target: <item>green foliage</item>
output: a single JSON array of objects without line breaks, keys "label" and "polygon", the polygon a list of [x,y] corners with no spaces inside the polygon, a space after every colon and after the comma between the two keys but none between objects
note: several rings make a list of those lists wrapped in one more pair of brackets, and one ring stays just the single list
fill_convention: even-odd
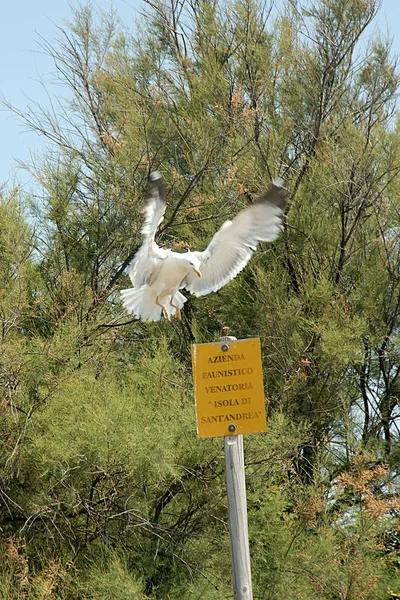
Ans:
[{"label": "green foliage", "polygon": [[[377,0],[283,2],[280,14],[259,0],[231,0],[227,2],[154,1],[146,3],[147,14],[134,34],[121,25],[115,12],[97,14],[89,5],[78,7],[55,47],[44,44],[72,98],[59,120],[48,111],[15,111],[51,142],[48,152],[31,164],[41,192],[26,200],[18,188],[0,194],[0,525],[1,529],[0,596],[5,598],[106,599],[211,599],[232,597],[222,441],[196,438],[189,343],[213,341],[227,331],[239,338],[260,336],[268,411],[268,432],[244,439],[254,598],[385,600],[399,597],[399,410],[400,386],[399,121],[395,106],[399,78],[388,42],[378,37],[366,43],[361,37],[379,9]],[[117,291],[127,283],[125,270],[140,243],[144,186],[150,169],[162,170],[170,202],[157,241],[176,248],[205,248],[217,227],[256,197],[274,177],[284,176],[290,199],[285,229],[275,243],[259,247],[247,269],[217,294],[187,300],[181,324],[132,322],[123,311]]]}]

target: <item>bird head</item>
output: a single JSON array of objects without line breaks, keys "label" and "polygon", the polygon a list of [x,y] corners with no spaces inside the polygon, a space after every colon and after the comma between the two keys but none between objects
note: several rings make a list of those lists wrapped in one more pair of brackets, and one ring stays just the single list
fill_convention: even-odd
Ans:
[{"label": "bird head", "polygon": [[198,277],[202,277],[202,274],[200,270],[201,265],[201,261],[198,259],[196,255],[190,252],[188,252],[186,256],[187,261],[189,262],[190,268],[191,269],[195,272]]}]

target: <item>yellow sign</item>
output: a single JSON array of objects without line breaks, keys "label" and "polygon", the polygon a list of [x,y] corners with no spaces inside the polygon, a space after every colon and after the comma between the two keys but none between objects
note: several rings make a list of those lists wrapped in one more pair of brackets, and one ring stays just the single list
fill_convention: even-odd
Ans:
[{"label": "yellow sign", "polygon": [[214,343],[192,345],[192,362],[196,403],[197,431],[199,437],[210,437],[242,434],[266,431],[266,417],[261,360],[260,342],[257,337],[245,340],[229,341],[221,341]]}]

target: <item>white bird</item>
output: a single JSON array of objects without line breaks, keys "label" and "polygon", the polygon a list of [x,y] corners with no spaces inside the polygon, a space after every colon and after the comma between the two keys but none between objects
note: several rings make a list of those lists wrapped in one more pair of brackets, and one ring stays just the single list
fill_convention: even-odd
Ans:
[{"label": "white bird", "polygon": [[157,228],[162,221],[166,207],[166,193],[160,173],[156,171],[150,174],[148,192],[148,202],[145,214],[145,221],[142,229],[143,243],[128,268],[133,287],[120,292],[127,312],[142,320],[153,321],[160,320],[162,313],[169,322],[172,315],[180,320],[182,308],[187,299],[179,290],[185,288],[197,297],[218,290],[236,276],[247,265],[259,241],[272,241],[277,238],[282,228],[283,213],[286,203],[282,180],[275,180],[270,188],[253,203],[240,212],[232,221],[226,221],[213,237],[207,248],[203,251],[180,253],[160,248],[154,240]]}]

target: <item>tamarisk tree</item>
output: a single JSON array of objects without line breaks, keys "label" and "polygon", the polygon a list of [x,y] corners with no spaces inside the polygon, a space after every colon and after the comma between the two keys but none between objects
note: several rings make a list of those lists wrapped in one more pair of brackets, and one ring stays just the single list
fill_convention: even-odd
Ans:
[{"label": "tamarisk tree", "polygon": [[[12,108],[31,128],[48,139],[48,150],[28,165],[37,181],[34,195],[26,199],[18,189],[2,191],[0,199],[0,276],[1,528],[0,595],[9,598],[219,598],[231,595],[223,464],[220,440],[197,440],[195,429],[189,343],[216,340],[227,327],[236,338],[261,337],[269,432],[245,437],[246,475],[255,598],[381,600],[399,598],[399,402],[400,250],[399,241],[400,155],[396,101],[399,74],[388,41],[371,32],[380,3],[376,0],[283,0],[275,5],[263,0],[145,1],[138,26],[131,32],[114,11],[102,13],[81,5],[54,45],[41,41],[68,93],[65,101],[55,99],[50,110],[33,103],[25,109]],[[169,198],[156,243],[177,249],[203,249],[223,222],[250,204],[277,176],[284,179],[289,201],[283,234],[272,244],[260,246],[247,269],[216,294],[187,300],[182,322],[143,323],[125,314],[118,291],[128,286],[127,267],[141,242],[145,187],[150,171],[161,171]]]}]

